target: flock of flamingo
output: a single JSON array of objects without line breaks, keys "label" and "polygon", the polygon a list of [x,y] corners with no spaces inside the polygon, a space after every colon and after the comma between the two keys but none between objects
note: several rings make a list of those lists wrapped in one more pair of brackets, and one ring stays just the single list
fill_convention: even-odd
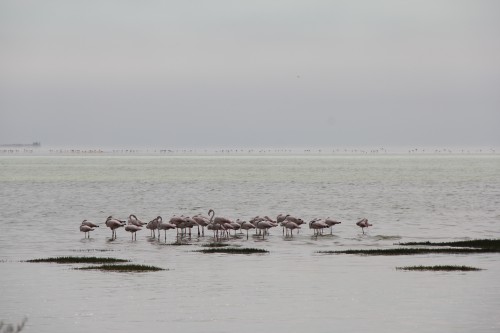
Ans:
[{"label": "flock of flamingo", "polygon": [[[204,236],[205,227],[209,230],[213,231],[214,239],[219,240],[223,238],[229,238],[231,230],[235,232],[239,230],[242,235],[242,230],[246,230],[247,240],[249,229],[255,229],[256,235],[262,235],[263,240],[270,229],[279,226],[283,227],[283,234],[287,237],[293,237],[293,230],[297,229],[297,233],[301,229],[301,225],[305,224],[304,220],[290,215],[281,214],[274,220],[266,216],[263,217],[257,216],[248,221],[243,221],[239,219],[233,220],[223,217],[215,216],[214,210],[210,209],[207,217],[200,214],[191,217],[185,216],[174,216],[167,222],[163,222],[162,217],[159,216],[146,223],[137,218],[135,214],[130,214],[127,221],[114,218],[110,215],[105,222],[106,226],[111,229],[112,233],[111,240],[116,239],[116,229],[122,227],[132,235],[132,240],[136,240],[136,232],[142,230],[143,227],[150,230],[151,236],[160,238],[160,231],[164,229],[165,243],[166,239],[167,230],[176,229],[177,233],[177,239],[181,239],[184,237],[190,237],[192,229],[196,226],[198,236]],[[324,229],[330,228],[330,234],[333,234],[332,228],[342,222],[329,218],[315,218],[309,222],[309,228],[313,229],[315,237],[322,234]],[[80,226],[80,231],[85,233],[85,238],[90,238],[90,232],[99,225],[84,219]],[[368,223],[368,219],[364,218],[356,223],[362,230],[364,235],[364,229],[373,225]]]}]

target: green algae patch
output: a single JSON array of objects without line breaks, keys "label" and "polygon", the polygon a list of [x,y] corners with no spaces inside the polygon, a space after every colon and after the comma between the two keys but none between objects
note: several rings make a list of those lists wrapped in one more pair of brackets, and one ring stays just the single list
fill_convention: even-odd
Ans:
[{"label": "green algae patch", "polygon": [[167,270],[165,269],[153,266],[145,265],[130,264],[124,265],[115,265],[103,264],[105,265],[92,266],[77,268],[75,269],[82,270],[99,270],[103,271],[126,272],[140,272],[159,271]]},{"label": "green algae patch", "polygon": [[397,270],[414,271],[479,271],[483,269],[468,266],[448,265],[436,265],[434,266],[414,266],[396,267]]},{"label": "green algae patch", "polygon": [[420,246],[418,245],[427,246],[439,246],[460,247],[464,247],[484,249],[491,250],[491,252],[500,252],[500,239],[480,239],[476,240],[457,241],[451,242],[414,242],[400,243],[397,245],[412,246]]},{"label": "green algae patch", "polygon": [[80,257],[69,256],[65,257],[58,257],[38,259],[27,260],[26,262],[35,263],[50,263],[73,264],[78,264],[82,263],[95,264],[100,264],[121,263],[128,262],[128,260],[113,258],[105,257],[107,258],[99,257]]},{"label": "green algae patch", "polygon": [[380,249],[358,250],[330,251],[319,251],[316,253],[325,254],[346,254],[369,255],[384,255],[388,256],[393,255],[407,255],[430,254],[462,254],[481,253],[485,253],[498,252],[494,250],[473,248],[396,248],[392,249]]},{"label": "green algae patch", "polygon": [[210,253],[216,253],[237,254],[252,254],[257,253],[261,254],[265,253],[269,253],[269,251],[263,249],[251,248],[239,248],[215,247],[213,248],[199,250],[195,252]]}]

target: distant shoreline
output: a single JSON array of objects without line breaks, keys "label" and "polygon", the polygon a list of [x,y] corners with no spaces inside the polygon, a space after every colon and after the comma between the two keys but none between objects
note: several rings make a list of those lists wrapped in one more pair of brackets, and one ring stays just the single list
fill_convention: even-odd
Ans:
[{"label": "distant shoreline", "polygon": [[41,143],[39,142],[34,142],[30,144],[15,143],[11,144],[0,144],[0,148],[29,148],[27,147],[37,148],[41,147]]},{"label": "distant shoreline", "polygon": [[444,156],[453,155],[498,155],[496,148],[455,148],[451,149],[447,148],[416,148],[412,149],[398,148],[389,149],[381,148],[370,149],[362,148],[264,148],[215,149],[213,148],[189,149],[142,148],[53,148],[41,147],[40,143],[36,142],[32,144],[22,144],[0,145],[0,156],[10,156],[14,155],[27,156],[292,156],[296,155],[305,156],[367,156],[402,155],[412,155],[433,156],[440,155]]}]

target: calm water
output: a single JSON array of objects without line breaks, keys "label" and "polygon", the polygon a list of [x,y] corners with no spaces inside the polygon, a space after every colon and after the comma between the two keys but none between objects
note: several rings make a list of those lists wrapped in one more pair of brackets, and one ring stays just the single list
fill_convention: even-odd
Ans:
[{"label": "calm water", "polygon": [[[387,257],[316,254],[318,250],[391,247],[398,242],[430,240],[434,241],[500,237],[500,156],[419,156],[385,155],[381,156],[123,156],[0,156],[0,201],[2,213],[0,239],[0,320],[15,323],[28,316],[26,332],[155,331],[188,332],[362,332],[500,332],[500,254],[464,255],[430,255]],[[259,215],[293,214],[308,221],[316,217],[332,217],[342,221],[333,234],[315,238],[306,226],[293,238],[285,238],[278,227],[264,240],[254,237],[228,240],[235,245],[268,249],[267,255],[209,255],[193,252],[212,240],[209,236],[191,239],[190,246],[168,246],[175,241],[175,231],[167,233],[167,243],[150,238],[148,230],[139,231],[136,242],[121,228],[116,241],[110,241],[111,232],[103,224],[108,214],[125,220],[132,212],[145,222],[159,215],[166,219],[175,214],[206,214],[211,207],[220,216],[247,219]],[[71,270],[82,265],[28,264],[22,260],[61,255],[96,255],[130,259],[135,263],[156,265],[170,270],[151,273],[111,273]],[[486,270],[466,273],[396,271],[395,266],[422,265],[472,265]],[[83,218],[100,223],[101,227],[85,240],[78,228]],[[365,236],[354,223],[365,216],[374,225]]]}]

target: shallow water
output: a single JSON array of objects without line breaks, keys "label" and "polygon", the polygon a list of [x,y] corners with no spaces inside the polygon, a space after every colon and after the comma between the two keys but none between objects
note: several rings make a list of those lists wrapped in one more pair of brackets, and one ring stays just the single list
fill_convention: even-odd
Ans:
[{"label": "shallow water", "polygon": [[[317,254],[321,250],[390,247],[399,242],[431,240],[436,241],[500,237],[500,156],[422,156],[386,155],[375,156],[0,156],[0,192],[2,211],[0,242],[0,320],[19,323],[24,316],[29,317],[25,331],[66,332],[160,330],[191,332],[305,332],[358,331],[387,332],[500,332],[500,254],[450,255],[425,255],[393,257]],[[280,228],[275,228],[267,238],[240,236],[227,241],[233,245],[267,249],[271,253],[262,255],[202,254],[194,251],[212,240],[208,231],[204,237],[192,237],[188,246],[169,246],[175,239],[175,231],[167,232],[167,243],[150,238],[149,230],[139,231],[136,242],[121,228],[115,241],[110,240],[111,233],[103,224],[109,214],[122,219],[133,213],[146,222],[160,214],[166,220],[173,214],[205,214],[211,207],[219,215],[247,220],[257,215],[268,215],[274,218],[280,213],[289,213],[308,221],[316,217],[331,217],[342,221],[331,234],[317,237],[306,226],[292,238],[283,236]],[[136,263],[156,265],[170,270],[150,273],[110,273],[72,270],[82,265],[30,264],[21,260],[61,255],[91,255],[124,258]],[[468,265],[485,269],[478,272],[408,272],[395,270],[399,266],[437,264]],[[77,228],[84,218],[98,223],[102,226],[86,240]],[[365,236],[354,223],[365,216],[373,225]]]}]

